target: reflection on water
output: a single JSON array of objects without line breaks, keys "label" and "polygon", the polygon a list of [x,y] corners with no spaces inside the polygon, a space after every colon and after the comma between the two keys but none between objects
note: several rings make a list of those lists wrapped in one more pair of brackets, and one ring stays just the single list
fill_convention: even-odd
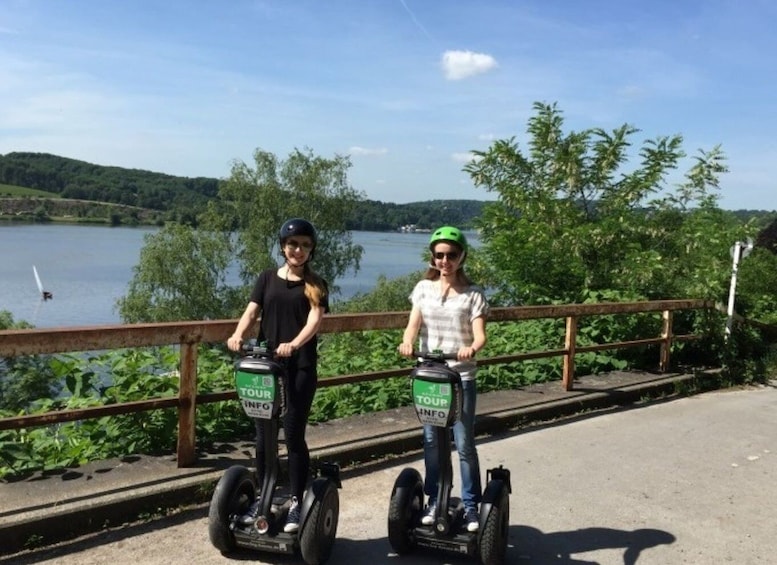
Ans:
[{"label": "reflection on water", "polygon": [[[47,224],[21,225],[0,223],[0,310],[9,310],[16,321],[25,320],[39,327],[80,326],[119,323],[120,319],[115,309],[116,300],[123,296],[132,277],[132,269],[138,262],[145,235],[157,232],[157,227],[115,227]],[[424,269],[426,265],[423,256],[430,234],[410,233],[352,232],[353,242],[365,248],[359,272],[335,281],[342,293],[334,299],[348,298],[357,293],[370,291],[380,275],[393,278]],[[54,300],[42,301],[33,272],[33,264],[37,267],[44,288],[53,292]]]}]

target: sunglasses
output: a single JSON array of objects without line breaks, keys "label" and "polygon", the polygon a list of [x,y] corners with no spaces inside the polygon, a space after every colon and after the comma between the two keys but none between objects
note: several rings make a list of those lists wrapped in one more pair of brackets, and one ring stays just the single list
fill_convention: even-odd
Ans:
[{"label": "sunglasses", "polygon": [[308,241],[302,242],[296,240],[290,239],[283,245],[288,249],[293,250],[298,249],[302,249],[306,251],[310,251],[313,247],[313,243]]},{"label": "sunglasses", "polygon": [[446,258],[450,261],[455,261],[460,257],[460,253],[456,251],[451,251],[449,252],[434,252],[433,255],[434,259],[439,260]]}]

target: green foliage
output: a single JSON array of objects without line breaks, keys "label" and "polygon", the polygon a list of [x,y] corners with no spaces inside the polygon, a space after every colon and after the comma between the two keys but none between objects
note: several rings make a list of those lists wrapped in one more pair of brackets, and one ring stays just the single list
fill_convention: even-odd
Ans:
[{"label": "green foliage", "polygon": [[[80,465],[85,462],[136,453],[168,453],[174,450],[177,422],[175,409],[168,409],[0,433],[0,476],[20,476],[34,471]],[[177,395],[178,387],[177,367],[181,361],[176,347],[134,349],[89,355],[66,355],[45,357],[45,369],[66,387],[54,398],[39,398],[24,412],[35,413]],[[675,318],[676,333],[701,333],[706,337],[681,348],[672,358],[677,362],[690,362],[696,367],[726,362],[726,383],[757,381],[764,367],[763,343],[746,331],[738,331],[728,347],[721,338],[722,316],[704,311]],[[400,357],[395,349],[401,338],[401,330],[325,334],[321,336],[320,377],[323,383],[328,377],[396,368],[411,370],[413,361]],[[317,422],[410,404],[408,379],[399,377],[385,380],[335,387],[320,387],[315,400],[310,421]],[[560,318],[488,324],[489,342],[482,356],[487,357],[563,348],[565,325]],[[579,325],[578,345],[626,341],[659,334],[661,323],[659,314],[624,315],[581,318]],[[556,357],[480,367],[478,378],[480,392],[520,387],[561,378],[561,359]],[[236,401],[198,405],[197,434],[200,445],[250,436],[254,429]],[[658,357],[655,346],[636,351],[605,350],[577,355],[577,374],[590,374],[604,371],[655,367]],[[198,357],[198,392],[205,393],[233,389],[233,356],[221,347],[201,347]],[[591,293],[580,297],[581,301],[595,302],[639,299],[633,295],[614,293]],[[8,411],[0,411],[0,417],[14,415]]]},{"label": "green foliage", "polygon": [[51,367],[49,356],[24,356],[5,359],[0,364],[0,409],[15,412],[25,410],[39,399],[57,397],[62,387],[59,377]]},{"label": "green foliage", "polygon": [[478,224],[481,230],[482,256],[476,264],[479,277],[495,290],[494,298],[500,304],[542,303],[550,299],[571,301],[582,292],[615,289],[652,298],[719,297],[725,287],[729,246],[738,238],[753,234],[755,226],[740,224],[733,215],[722,212],[717,206],[718,176],[727,170],[720,147],[699,154],[674,193],[665,186],[668,175],[685,156],[680,135],[645,141],[639,151],[640,163],[635,166],[628,164],[631,139],[638,130],[627,124],[610,132],[596,128],[565,134],[563,116],[556,106],[537,103],[528,127],[529,147],[525,153],[513,139],[497,141],[465,168],[477,185],[498,194],[499,201],[486,206]]},{"label": "green foliage", "polygon": [[[369,331],[329,334],[322,337],[319,371],[321,380],[331,376],[361,373],[384,369],[408,366],[408,360],[400,356],[397,351],[397,346],[401,340],[401,330],[389,330],[385,331]],[[327,388],[320,388],[315,398],[311,417],[311,421],[323,421],[335,418],[397,407],[408,403],[409,397],[406,380],[400,378]]]},{"label": "green foliage", "polygon": [[[2,204],[0,208],[0,218],[23,222],[36,221],[37,217],[43,215],[49,221],[58,221],[83,224],[120,225],[159,224],[162,218],[168,215],[164,212],[120,204],[92,201],[61,198],[57,195],[2,198],[1,192]],[[33,191],[35,189],[23,189]]]},{"label": "green foliage", "polygon": [[[196,226],[207,202],[216,197],[221,183],[220,179],[178,177],[154,172],[98,165],[48,154],[18,152],[0,156],[0,197],[40,197],[62,200],[48,209],[48,215],[53,221],[64,218],[68,221],[130,225],[137,223],[162,225],[165,220]],[[430,228],[441,223],[470,228],[474,218],[479,215],[483,202],[471,200],[436,200],[402,204],[361,199],[345,212],[346,230],[381,231],[393,231],[402,226],[413,224],[421,228]],[[27,210],[22,217],[27,221],[33,221],[32,210]]]},{"label": "green foliage", "polygon": [[273,154],[259,149],[254,152],[254,168],[238,160],[233,165],[231,175],[221,186],[217,199],[211,201],[204,222],[212,229],[235,234],[234,245],[241,278],[245,284],[253,283],[257,273],[276,264],[280,255],[277,232],[288,218],[301,217],[313,222],[318,232],[318,241],[313,261],[314,269],[328,281],[332,292],[337,292],[335,281],[351,269],[358,270],[363,248],[353,243],[346,221],[354,206],[363,196],[348,184],[347,172],[351,165],[347,157],[337,156],[329,159],[314,155],[311,150],[295,149],[284,161]]},{"label": "green foliage", "polygon": [[[245,415],[239,403],[235,401],[203,404],[198,405],[197,412],[196,432],[199,444],[205,446],[209,445],[215,441],[229,441],[243,437],[253,437],[254,431],[254,424]],[[211,348],[201,347],[198,359],[198,394],[231,390],[235,389],[234,378],[234,369],[235,355],[219,345]]]},{"label": "green foliage", "polygon": [[757,329],[741,324],[735,324],[727,343],[725,343],[721,349],[720,363],[723,368],[722,376],[724,385],[729,386],[741,384],[751,384],[757,382],[764,382],[767,373],[766,363],[770,355],[770,350]]},{"label": "green foliage", "polygon": [[215,319],[237,317],[247,301],[247,295],[243,289],[230,287],[226,282],[227,272],[232,259],[232,246],[229,235],[220,232],[199,230],[178,224],[168,224],[158,232],[145,236],[139,264],[134,267],[127,294],[116,302],[123,321],[128,323]]},{"label": "green foliage", "polygon": [[[578,329],[577,342],[578,346],[582,346],[634,340],[649,336],[659,336],[662,328],[662,319],[660,313],[642,313],[636,314],[601,315],[584,317],[578,321]],[[591,304],[621,302],[636,302],[646,300],[643,296],[624,291],[587,291],[582,294],[577,302],[585,304]]]},{"label": "green foliage", "polygon": [[0,183],[0,198],[5,197],[39,197],[58,198],[58,195],[54,193],[36,189]]},{"label": "green foliage", "polygon": [[42,204],[35,208],[33,213],[33,217],[34,221],[39,222],[47,222],[51,219],[48,212],[47,205]]},{"label": "green foliage", "polygon": [[[87,462],[135,453],[168,453],[174,450],[177,436],[177,413],[173,408],[72,422],[49,426],[0,432],[0,477],[19,476],[38,470],[48,470],[81,465]],[[40,397],[22,412],[34,414],[63,409],[74,409],[177,395],[179,355],[175,347],[118,350],[94,355],[65,355],[48,357],[46,369],[66,386],[54,397]],[[206,444],[248,434],[252,429],[237,402],[204,404],[198,408],[197,437]],[[233,358],[220,347],[212,348],[202,347],[198,359],[198,389],[200,393],[233,389]],[[0,417],[15,415],[18,411],[0,410]],[[18,375],[8,373],[12,380]]]},{"label": "green foliage", "polygon": [[[488,343],[481,354],[485,357],[563,348],[564,320],[540,319],[515,322],[504,322],[487,325]],[[561,379],[561,364],[558,358],[542,358],[533,360],[481,367],[478,371],[478,391],[483,392],[514,388],[531,384]]]},{"label": "green foliage", "polygon": [[[487,357],[538,351],[564,349],[565,319],[539,319],[523,321],[493,323],[488,325],[488,343],[482,354]],[[660,317],[655,314],[630,315],[592,316],[579,320],[578,327],[577,346],[581,346],[627,341],[647,336],[657,336],[660,331]],[[512,388],[561,379],[562,375],[562,361],[560,357],[527,360],[501,365],[492,365],[481,367],[478,374],[478,391],[483,392]],[[656,364],[657,355],[647,356],[627,350],[604,350],[593,352],[583,352],[575,356],[576,374],[595,374],[608,371],[621,370],[636,366],[643,367]],[[634,299],[629,295],[614,293],[588,293],[580,302],[624,301]]]},{"label": "green foliage", "polygon": [[[353,243],[345,226],[347,215],[360,197],[347,183],[348,159],[341,157],[326,159],[296,149],[285,161],[278,160],[273,154],[256,150],[254,169],[239,161],[234,164],[230,178],[223,182],[217,197],[210,202],[200,230],[171,224],[156,234],[148,235],[127,294],[118,303],[123,321],[143,322],[191,319],[237,318],[247,302],[251,287],[259,271],[277,264],[279,256],[278,231],[285,220],[291,217],[303,217],[313,222],[318,232],[318,244],[315,252],[314,269],[330,283],[330,292],[337,292],[336,279],[351,269],[357,270],[363,249]],[[233,287],[226,284],[228,270],[236,266],[243,286]]]},{"label": "green foliage", "polygon": [[[409,372],[412,364],[397,353],[397,345],[401,342],[402,330],[386,330],[325,334],[320,337],[319,373],[322,379],[332,376],[370,372],[374,370],[407,367]],[[410,397],[406,379],[396,378],[385,380],[334,387],[321,387],[315,397],[311,417],[312,421],[321,421],[379,410],[383,410],[408,405]],[[352,313],[408,311],[410,307],[409,296],[414,286],[422,276],[420,272],[389,280],[381,275],[373,291],[360,294],[337,306],[337,312]]]},{"label": "green foliage", "polygon": [[775,275],[777,271],[777,254],[762,248],[755,248],[744,260],[740,262],[737,280],[737,292],[736,311],[745,317],[765,323],[777,325],[777,294],[774,290],[777,286]]},{"label": "green foliage", "polygon": [[417,202],[402,204],[369,200],[364,200],[356,203],[347,223],[347,229],[359,231],[394,231],[403,226],[413,225],[420,229],[432,229],[440,225],[455,225],[463,229],[471,229],[474,225],[474,219],[480,215],[484,202],[475,200],[438,200]]},{"label": "green foliage", "polygon": [[18,322],[14,321],[13,316],[11,312],[7,310],[0,310],[0,330],[13,329],[23,329],[32,328],[31,324],[24,321],[20,321]]},{"label": "green foliage", "polygon": [[[8,358],[0,360],[0,410],[6,410],[12,412],[22,411],[38,399],[56,396],[61,388],[57,375],[48,367],[48,356],[25,356]],[[0,330],[27,329],[33,327],[25,321],[15,322],[10,311],[0,310]]]},{"label": "green foliage", "polygon": [[[402,330],[389,330],[328,334],[321,336],[320,373],[322,380],[329,376],[363,373],[381,369],[408,367],[408,374],[413,364],[397,354],[396,348],[401,340]],[[410,399],[406,379],[396,378],[387,380],[332,388],[321,388],[316,396],[312,419],[317,421],[409,405]],[[488,325],[488,344],[481,355],[487,357],[564,348],[565,323],[563,319],[541,319],[527,321],[492,323]],[[579,346],[632,340],[661,334],[661,319],[659,314],[596,316],[582,319],[579,324],[578,341]],[[478,373],[479,392],[508,389],[561,378],[561,358],[536,359],[499,365],[482,366]],[[375,291],[355,298],[344,305],[343,310],[349,312],[408,311],[407,297],[418,275],[409,276],[389,281],[383,280]],[[591,374],[636,366],[653,367],[657,364],[658,354],[655,348],[643,348],[636,350],[609,350],[581,353],[576,358],[578,374]],[[585,293],[579,297],[581,302],[632,301],[642,298],[634,294],[601,291]]]},{"label": "green foliage", "polygon": [[0,182],[54,193],[64,198],[100,201],[129,205],[158,210],[179,210],[183,220],[193,220],[198,210],[202,210],[206,202],[217,193],[219,180],[210,178],[193,178],[179,177],[147,171],[99,165],[43,153],[13,152],[0,156]]}]

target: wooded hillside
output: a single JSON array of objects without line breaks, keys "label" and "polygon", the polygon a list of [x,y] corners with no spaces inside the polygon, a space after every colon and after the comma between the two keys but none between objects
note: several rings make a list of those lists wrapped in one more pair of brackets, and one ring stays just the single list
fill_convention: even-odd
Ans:
[{"label": "wooded hillside", "polygon": [[0,157],[0,183],[43,190],[57,194],[63,198],[97,201],[134,206],[160,211],[181,210],[200,210],[210,198],[215,197],[218,191],[218,179],[180,177],[142,170],[98,165],[45,153],[10,153]]},{"label": "wooded hillside", "polygon": [[[83,200],[131,206],[165,213],[164,217],[184,223],[196,224],[196,217],[204,208],[207,202],[218,195],[220,179],[200,177],[196,178],[180,177],[149,171],[99,165],[49,154],[15,152],[0,156],[0,183],[50,192],[66,199]],[[359,203],[348,222],[348,227],[353,230],[384,231],[396,230],[403,226],[414,225],[420,228],[430,228],[442,224],[454,224],[466,229],[472,227],[473,219],[479,215],[485,202],[474,200],[436,200],[402,204],[387,203],[373,200],[364,200]],[[148,216],[160,217],[158,214],[144,214]]]}]

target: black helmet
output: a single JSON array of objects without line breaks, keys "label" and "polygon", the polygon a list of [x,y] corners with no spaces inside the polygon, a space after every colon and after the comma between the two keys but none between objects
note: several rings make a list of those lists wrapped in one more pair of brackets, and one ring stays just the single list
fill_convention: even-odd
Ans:
[{"label": "black helmet", "polygon": [[318,241],[315,228],[309,221],[299,218],[292,218],[285,222],[280,229],[279,234],[279,241],[282,246],[288,238],[294,236],[306,236],[311,237],[314,249]]}]

